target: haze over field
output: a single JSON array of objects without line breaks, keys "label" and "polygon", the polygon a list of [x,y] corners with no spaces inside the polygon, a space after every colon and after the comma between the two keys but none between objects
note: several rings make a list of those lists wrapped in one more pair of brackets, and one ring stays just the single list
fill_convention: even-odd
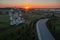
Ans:
[{"label": "haze over field", "polygon": [[22,7],[23,9],[23,7],[28,6],[31,8],[60,8],[60,0],[0,0],[0,7],[18,7],[18,8]]}]

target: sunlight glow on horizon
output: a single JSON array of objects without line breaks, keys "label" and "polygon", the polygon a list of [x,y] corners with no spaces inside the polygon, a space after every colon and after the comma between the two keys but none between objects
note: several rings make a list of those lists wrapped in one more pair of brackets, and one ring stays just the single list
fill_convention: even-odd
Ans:
[{"label": "sunlight glow on horizon", "polygon": [[29,6],[26,6],[25,9],[29,9]]}]

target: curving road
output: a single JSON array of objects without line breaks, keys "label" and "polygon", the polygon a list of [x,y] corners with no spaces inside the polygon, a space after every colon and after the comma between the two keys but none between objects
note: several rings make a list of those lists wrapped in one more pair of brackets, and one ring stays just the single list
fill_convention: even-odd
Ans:
[{"label": "curving road", "polygon": [[39,20],[36,24],[36,28],[38,37],[39,40],[55,40],[51,34],[48,30],[46,26],[46,21],[47,23],[48,19],[43,19]]}]

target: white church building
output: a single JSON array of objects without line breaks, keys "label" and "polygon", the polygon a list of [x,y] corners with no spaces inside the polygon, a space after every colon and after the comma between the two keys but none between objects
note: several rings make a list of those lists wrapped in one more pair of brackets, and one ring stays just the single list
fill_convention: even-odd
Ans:
[{"label": "white church building", "polygon": [[11,27],[12,26],[16,26],[22,23],[26,23],[25,22],[24,18],[20,17],[23,15],[21,14],[22,12],[17,9],[11,9],[9,12],[10,22]]}]

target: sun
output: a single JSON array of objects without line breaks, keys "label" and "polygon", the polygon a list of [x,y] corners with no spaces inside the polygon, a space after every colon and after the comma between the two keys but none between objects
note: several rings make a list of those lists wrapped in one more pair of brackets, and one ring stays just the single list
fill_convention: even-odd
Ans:
[{"label": "sun", "polygon": [[25,9],[29,9],[29,6],[25,6]]}]

